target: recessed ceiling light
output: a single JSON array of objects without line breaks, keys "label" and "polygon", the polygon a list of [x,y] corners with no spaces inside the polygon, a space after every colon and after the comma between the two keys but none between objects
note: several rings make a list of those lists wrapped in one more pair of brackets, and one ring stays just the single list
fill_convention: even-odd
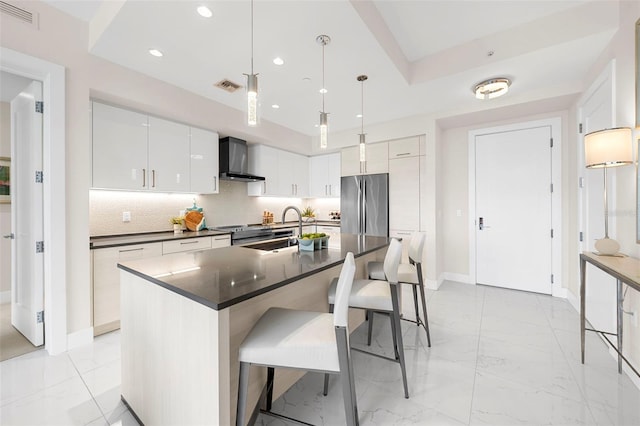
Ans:
[{"label": "recessed ceiling light", "polygon": [[315,124],[314,127],[317,127],[315,128],[319,127],[319,124]]},{"label": "recessed ceiling light", "polygon": [[322,88],[318,91],[323,94],[324,94],[328,92],[326,88]]},{"label": "recessed ceiling light", "polygon": [[276,65],[282,65],[284,64],[284,60],[280,57],[277,57],[273,59],[273,63]]},{"label": "recessed ceiling light", "polygon": [[212,11],[206,6],[202,5],[197,8],[197,12],[203,17],[208,18],[212,17]]},{"label": "recessed ceiling light", "polygon": [[149,53],[154,56],[157,57],[162,57],[163,55],[163,54],[160,50],[156,49],[149,49]]},{"label": "recessed ceiling light", "polygon": [[357,114],[356,116],[357,118],[361,118],[364,116],[361,114]]},{"label": "recessed ceiling light", "polygon": [[272,107],[274,109],[278,109],[281,107],[277,104],[273,104]]}]

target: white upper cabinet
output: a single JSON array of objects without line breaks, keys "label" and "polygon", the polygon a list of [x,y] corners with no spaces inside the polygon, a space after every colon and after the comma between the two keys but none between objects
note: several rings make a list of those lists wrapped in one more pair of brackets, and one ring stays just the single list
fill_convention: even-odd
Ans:
[{"label": "white upper cabinet", "polygon": [[263,145],[254,145],[249,147],[249,173],[265,177],[265,182],[252,182],[248,184],[248,194],[254,196],[308,197],[308,157]]},{"label": "white upper cabinet", "polygon": [[214,132],[192,127],[190,130],[190,177],[191,191],[202,194],[212,194],[219,193],[219,135]]},{"label": "white upper cabinet", "polygon": [[341,156],[339,152],[334,154],[320,155],[309,158],[309,195],[316,198],[333,197],[340,197],[340,162]]},{"label": "white upper cabinet", "polygon": [[383,143],[366,144],[366,160],[362,165],[359,160],[359,146],[355,146],[343,149],[341,152],[341,175],[346,176],[368,174],[388,173],[389,147],[389,142],[381,142]]},{"label": "white upper cabinet", "polygon": [[190,192],[190,155],[189,126],[149,116],[149,166],[150,172],[149,177],[150,181],[149,185],[151,190],[165,192]]},{"label": "white upper cabinet", "polygon": [[399,158],[389,161],[389,228],[392,230],[404,230],[415,231],[420,229],[420,156]]},{"label": "white upper cabinet", "polygon": [[416,156],[420,156],[420,137],[418,136],[408,138],[395,140],[389,142],[389,160],[406,157]]},{"label": "white upper cabinet", "polygon": [[148,117],[146,115],[94,102],[92,107],[93,113],[93,165],[92,187],[97,188],[140,190],[148,188],[147,173]]},{"label": "white upper cabinet", "polygon": [[218,193],[218,133],[192,128],[187,125],[108,105],[93,101],[92,132],[93,159],[92,188],[127,190],[148,190],[162,192],[183,192]]}]

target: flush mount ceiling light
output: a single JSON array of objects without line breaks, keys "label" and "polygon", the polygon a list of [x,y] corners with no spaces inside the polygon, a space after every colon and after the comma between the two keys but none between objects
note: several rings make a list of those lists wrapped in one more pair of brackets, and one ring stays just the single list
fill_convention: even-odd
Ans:
[{"label": "flush mount ceiling light", "polygon": [[327,92],[325,84],[325,59],[324,50],[325,46],[331,42],[330,36],[326,35],[320,35],[316,37],[316,42],[322,46],[322,87],[320,91],[322,95],[322,110],[320,113],[320,149],[327,149],[328,140],[328,113],[325,112],[325,101],[324,103],[325,93]]},{"label": "flush mount ceiling light", "polygon": [[507,78],[495,78],[493,79],[489,79],[479,83],[475,86],[474,91],[476,98],[481,99],[492,99],[506,94],[512,82]]},{"label": "flush mount ceiling light", "polygon": [[163,55],[163,54],[160,50],[156,49],[149,49],[148,52],[153,56],[158,57],[162,57]]},{"label": "flush mount ceiling light", "polygon": [[203,5],[202,5],[197,8],[197,12],[203,17],[208,18],[212,17],[212,12],[207,6]]}]

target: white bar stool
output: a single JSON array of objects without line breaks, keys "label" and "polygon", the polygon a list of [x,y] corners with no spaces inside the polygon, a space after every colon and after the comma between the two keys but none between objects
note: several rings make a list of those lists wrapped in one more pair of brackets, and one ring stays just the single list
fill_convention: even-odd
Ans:
[{"label": "white bar stool", "polygon": [[302,311],[280,308],[271,308],[264,313],[241,344],[239,350],[240,370],[236,422],[236,426],[246,426],[245,410],[249,380],[250,365],[268,366],[266,413],[278,417],[286,417],[271,412],[274,372],[274,368],[290,368],[324,372],[330,374],[339,374],[342,382],[346,421],[349,426],[358,426],[359,422],[349,342],[348,317],[348,298],[352,285],[355,272],[355,263],[353,253],[349,252],[346,257],[338,280],[334,313],[326,313]]},{"label": "white bar stool", "polygon": [[[423,326],[426,332],[428,347],[431,347],[430,334],[428,320],[427,308],[421,263],[425,241],[425,233],[416,233],[411,236],[409,250],[409,263],[400,263],[398,270],[398,282],[402,284],[409,284],[412,286],[416,319],[415,321],[409,319],[403,318],[403,320],[415,323],[418,326]],[[370,279],[382,280],[386,279],[382,262],[369,262],[367,268]],[[373,310],[368,313],[369,326],[368,333],[368,346],[371,342],[373,318]],[[417,290],[420,289],[420,295],[424,319],[421,319],[419,311]]]},{"label": "white bar stool", "polygon": [[[405,398],[409,398],[402,335],[400,324],[399,290],[398,279],[398,268],[402,254],[402,244],[395,238],[390,241],[383,265],[384,274],[386,278],[382,280],[362,279],[354,280],[349,297],[349,307],[388,313],[390,317],[394,348],[395,358],[391,358],[355,348],[351,349],[396,362],[400,364],[403,381]],[[337,279],[334,279],[329,289],[328,299],[331,311],[336,297]],[[328,389],[328,375],[325,375],[324,393],[326,396]]]}]

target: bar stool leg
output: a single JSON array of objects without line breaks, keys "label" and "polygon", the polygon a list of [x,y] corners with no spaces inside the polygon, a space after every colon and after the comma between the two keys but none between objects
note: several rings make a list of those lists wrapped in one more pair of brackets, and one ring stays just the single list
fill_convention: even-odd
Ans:
[{"label": "bar stool leg", "polygon": [[421,320],[419,312],[418,302],[417,289],[415,285],[412,285],[413,295],[414,301],[414,305],[416,320],[416,326],[420,327],[418,326],[421,324]]},{"label": "bar stool leg", "polygon": [[245,426],[246,422],[245,415],[247,395],[248,386],[249,378],[249,370],[250,364],[244,362],[240,362],[239,382],[238,391],[238,398],[236,418],[236,426]]},{"label": "bar stool leg", "polygon": [[[338,353],[340,368],[340,379],[343,389],[343,398],[345,409],[346,422],[348,426],[359,426],[359,418],[358,413],[352,362],[349,353],[349,341],[346,328],[342,327],[336,327],[336,335],[338,347]],[[324,377],[327,377],[326,372]]]},{"label": "bar stool leg", "polygon": [[425,295],[425,290],[423,285],[420,285],[421,300],[423,309],[424,322],[423,324],[425,328],[427,337],[428,347],[431,347],[429,324],[427,311],[427,307]]},{"label": "bar stool leg", "polygon": [[273,395],[274,381],[274,368],[272,367],[268,367],[267,370],[267,383],[266,410],[271,412]]},{"label": "bar stool leg", "polygon": [[409,398],[406,369],[404,350],[401,326],[400,322],[398,292],[398,288],[399,284],[391,284],[391,292],[393,309],[392,316],[395,330],[397,345],[397,351],[399,358],[403,380],[405,398]]},{"label": "bar stool leg", "polygon": [[[324,376],[323,395],[326,396],[328,395],[329,375],[328,373],[325,373]],[[334,306],[335,305],[331,304],[329,306],[329,313],[333,313],[334,311]]]},{"label": "bar stool leg", "polygon": [[374,311],[368,310],[365,312],[367,313],[368,321],[368,327],[367,346],[371,346],[373,323]]}]

